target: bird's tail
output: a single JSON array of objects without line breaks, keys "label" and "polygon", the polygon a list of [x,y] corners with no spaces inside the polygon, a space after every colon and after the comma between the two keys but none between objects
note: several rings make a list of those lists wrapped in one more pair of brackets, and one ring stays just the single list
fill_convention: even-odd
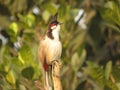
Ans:
[{"label": "bird's tail", "polygon": [[50,82],[51,84],[50,79],[50,75],[49,71],[45,71],[45,86],[46,90],[52,90],[52,88]]}]

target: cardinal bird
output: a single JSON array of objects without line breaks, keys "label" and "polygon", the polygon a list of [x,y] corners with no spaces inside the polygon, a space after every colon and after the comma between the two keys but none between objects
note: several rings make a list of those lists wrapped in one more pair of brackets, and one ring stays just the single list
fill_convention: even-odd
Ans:
[{"label": "cardinal bird", "polygon": [[42,63],[45,75],[45,87],[48,87],[49,89],[50,85],[50,68],[52,64],[53,61],[56,60],[60,60],[62,51],[62,45],[60,40],[59,37],[60,28],[62,23],[58,22],[57,19],[58,14],[56,13],[53,17],[50,23],[47,31],[44,37],[41,39],[38,51],[38,57],[41,62]]}]

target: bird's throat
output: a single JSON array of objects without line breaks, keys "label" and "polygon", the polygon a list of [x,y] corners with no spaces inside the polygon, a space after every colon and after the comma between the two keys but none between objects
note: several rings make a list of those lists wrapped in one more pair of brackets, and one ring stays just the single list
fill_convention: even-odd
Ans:
[{"label": "bird's throat", "polygon": [[55,40],[59,40],[59,31],[57,30],[53,30],[52,32],[52,36],[53,36]]}]

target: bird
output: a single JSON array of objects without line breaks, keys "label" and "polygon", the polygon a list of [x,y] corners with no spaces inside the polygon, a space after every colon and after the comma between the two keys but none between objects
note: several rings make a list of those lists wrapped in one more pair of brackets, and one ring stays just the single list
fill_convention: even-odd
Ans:
[{"label": "bird", "polygon": [[59,22],[58,23],[57,16],[58,18],[58,13],[56,13],[52,18],[50,24],[48,25],[48,29],[44,36],[40,41],[40,44],[38,50],[38,57],[42,65],[44,70],[42,71],[44,71],[45,83],[45,87],[47,88],[51,87],[50,80],[50,68],[52,64],[52,62],[56,60],[57,61],[59,61],[61,57],[62,49],[62,44],[60,40],[60,36],[59,33],[61,29],[61,24],[64,24]]}]

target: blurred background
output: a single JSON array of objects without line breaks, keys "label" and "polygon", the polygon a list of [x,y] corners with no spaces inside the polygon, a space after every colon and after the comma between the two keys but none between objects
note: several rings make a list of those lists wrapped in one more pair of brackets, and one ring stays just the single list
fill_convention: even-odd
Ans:
[{"label": "blurred background", "polygon": [[34,85],[34,81],[39,80],[43,85],[43,76],[41,68],[40,69],[41,65],[38,60],[37,53],[40,38],[42,37],[48,28],[48,25],[51,18],[57,11],[59,15],[58,20],[63,23],[60,34],[61,39],[63,47],[62,58],[61,57],[62,62],[61,73],[61,79],[63,90],[120,90],[120,0],[0,0],[0,90],[37,90],[36,86]]}]

